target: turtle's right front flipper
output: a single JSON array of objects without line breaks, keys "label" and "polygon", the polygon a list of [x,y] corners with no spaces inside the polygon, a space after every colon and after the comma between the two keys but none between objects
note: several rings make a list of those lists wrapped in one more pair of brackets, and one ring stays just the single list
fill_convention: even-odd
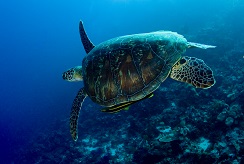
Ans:
[{"label": "turtle's right front flipper", "polygon": [[83,23],[84,22],[80,21],[79,26],[80,37],[84,48],[87,54],[92,50],[95,46],[90,40],[87,35],[83,25]]},{"label": "turtle's right front flipper", "polygon": [[85,92],[84,88],[81,88],[76,96],[76,97],[73,102],[71,111],[70,120],[70,132],[74,141],[77,141],[78,137],[78,119],[81,107],[82,107],[82,104],[84,100],[87,96],[86,92]]}]

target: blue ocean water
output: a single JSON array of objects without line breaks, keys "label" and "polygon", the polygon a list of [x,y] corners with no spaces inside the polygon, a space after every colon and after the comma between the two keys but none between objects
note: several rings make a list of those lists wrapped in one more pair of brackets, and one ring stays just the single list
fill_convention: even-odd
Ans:
[{"label": "blue ocean water", "polygon": [[[151,163],[163,161],[156,150],[160,149],[162,156],[163,147],[154,146],[149,148],[146,142],[153,142],[159,136],[158,132],[149,137],[150,129],[157,130],[157,126],[153,127],[154,123],[148,123],[154,120],[157,125],[164,120],[164,125],[175,127],[180,123],[179,118],[184,117],[193,120],[198,118],[203,123],[207,121],[207,125],[198,125],[202,126],[213,125],[225,126],[225,129],[218,131],[207,140],[212,144],[207,153],[192,152],[192,154],[203,155],[215,162],[227,160],[239,162],[243,161],[244,146],[242,142],[244,135],[243,104],[244,87],[243,83],[244,63],[244,36],[243,32],[244,26],[244,2],[240,0],[206,0],[202,1],[188,0],[99,0],[80,1],[76,0],[68,1],[61,0],[57,1],[10,0],[0,2],[0,136],[0,163],[59,163],[65,161],[64,163],[89,163],[89,157],[98,157],[93,163],[111,162],[124,163],[118,160],[123,158],[122,154],[128,154],[127,159],[137,163],[145,163],[151,156],[139,156],[145,154],[151,154],[155,160]],[[80,125],[79,129],[85,133],[80,136],[78,143],[74,143],[69,133],[69,127],[68,123],[72,102],[82,83],[69,83],[62,80],[62,73],[69,68],[81,64],[82,59],[86,55],[80,40],[78,25],[81,19],[84,23],[87,32],[94,45],[108,39],[122,35],[163,30],[169,30],[177,32],[183,35],[190,41],[214,45],[218,48],[211,50],[187,50],[187,55],[203,59],[213,70],[216,76],[216,84],[209,90],[196,90],[197,94],[190,88],[168,79],[151,100],[146,100],[139,105],[135,105],[128,112],[122,111],[122,114],[105,115],[99,111],[100,107],[96,105],[86,98],[84,113],[81,113]],[[111,133],[116,129],[120,128],[125,133],[132,131],[123,141],[115,140],[117,145],[127,143],[131,147],[122,150],[115,146],[105,156],[101,147],[94,152],[91,145],[86,142],[86,132],[91,138],[95,137],[98,143],[106,142],[96,133],[107,135],[112,140],[109,132],[99,131],[101,125],[109,128]],[[203,136],[197,127],[196,134],[189,124],[188,129],[188,146],[203,140],[196,140]],[[135,129],[140,129],[144,124],[139,126],[138,122],[146,122],[150,127],[146,133],[137,133],[124,127],[128,124],[134,125]],[[173,147],[181,143],[173,143],[169,146],[175,154],[162,157],[173,158],[188,153],[183,149],[177,153]],[[222,146],[224,153],[219,152],[219,156],[211,155],[220,142],[227,146]],[[138,135],[145,139],[137,145],[129,143]],[[170,107],[173,112],[179,110],[180,116],[175,113],[157,113],[160,111]],[[199,116],[197,109],[211,114],[204,119]],[[188,155],[180,162],[186,162],[191,159],[197,161],[197,158]],[[235,120],[232,126],[227,126],[226,121],[230,117]],[[227,113],[222,123],[218,114]],[[54,138],[56,140],[52,148],[48,149]],[[53,157],[46,155],[52,151],[56,152],[59,156],[52,152]],[[167,117],[175,119],[179,121],[166,120]],[[76,149],[78,147],[88,147],[84,150]],[[229,140],[220,138],[225,134]],[[94,154],[83,154],[85,150]],[[177,139],[177,142],[181,142],[187,139]],[[236,134],[240,140],[234,140]],[[65,141],[66,147],[60,147]],[[196,112],[194,116],[188,114]],[[161,114],[162,118],[155,118]],[[59,146],[59,150],[52,149]],[[228,153],[232,155],[220,156]],[[202,144],[208,143],[206,139]],[[232,144],[228,149],[227,144]],[[156,110],[155,106],[161,108]],[[140,160],[136,159],[137,155]]]}]

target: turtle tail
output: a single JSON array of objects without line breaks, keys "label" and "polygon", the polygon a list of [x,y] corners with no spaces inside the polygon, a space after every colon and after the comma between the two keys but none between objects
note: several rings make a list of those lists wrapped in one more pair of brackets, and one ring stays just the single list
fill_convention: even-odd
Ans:
[{"label": "turtle tail", "polygon": [[186,43],[188,44],[188,48],[197,48],[206,49],[211,48],[215,48],[216,46],[202,44],[191,42]]}]

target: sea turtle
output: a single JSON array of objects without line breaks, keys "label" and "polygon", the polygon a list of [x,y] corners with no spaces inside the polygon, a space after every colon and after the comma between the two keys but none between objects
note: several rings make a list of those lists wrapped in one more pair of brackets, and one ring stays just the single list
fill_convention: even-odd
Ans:
[{"label": "sea turtle", "polygon": [[208,88],[214,85],[215,81],[212,70],[205,64],[203,60],[194,57],[180,56],[185,52],[187,48],[195,47],[203,49],[214,48],[214,46],[188,42],[183,36],[171,31],[160,31],[122,36],[105,41],[96,46],[88,38],[83,25],[82,21],[80,21],[79,28],[81,40],[87,54],[82,61],[82,66],[77,66],[68,70],[62,74],[64,80],[71,81],[83,81],[85,86],[80,89],[73,102],[70,119],[70,130],[73,140],[76,141],[78,137],[78,116],[84,100],[88,95],[93,102],[106,107],[101,111],[110,113],[114,113],[126,108],[132,104],[146,98],[150,97],[153,93],[167,77],[190,84],[197,88]]}]

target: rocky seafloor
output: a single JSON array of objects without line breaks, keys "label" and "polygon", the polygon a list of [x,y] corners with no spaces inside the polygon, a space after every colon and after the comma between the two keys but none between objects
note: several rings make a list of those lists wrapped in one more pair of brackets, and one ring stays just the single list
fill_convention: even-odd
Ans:
[{"label": "rocky seafloor", "polygon": [[116,114],[106,114],[99,111],[99,107],[89,101],[86,101],[80,115],[79,128],[79,137],[77,142],[73,141],[69,133],[69,120],[57,121],[50,127],[31,140],[29,147],[24,148],[16,153],[15,163],[58,163],[62,164],[69,163],[173,163],[202,163],[235,164],[244,163],[244,50],[243,52],[244,42],[239,39],[244,37],[243,33],[236,36],[232,26],[226,22],[224,30],[222,27],[224,25],[217,22],[205,29],[198,31],[188,39],[204,43],[211,36],[212,44],[219,46],[215,49],[209,50],[187,50],[186,55],[202,58],[213,70],[215,75],[216,83],[213,87],[207,90],[196,89],[186,84],[167,79],[154,94],[153,97],[142,101],[130,107],[129,111],[123,111]]},{"label": "rocky seafloor", "polygon": [[[24,149],[17,158],[19,163],[231,163],[242,163],[244,152],[244,118],[243,114],[244,104],[244,84],[238,83],[239,80],[244,80],[241,76],[234,86],[228,85],[224,88],[216,83],[216,87],[209,90],[198,90],[180,83],[176,83],[166,84],[171,87],[162,87],[156,92],[154,97],[132,106],[129,111],[125,111],[115,114],[106,114],[91,110],[92,104],[87,104],[87,108],[83,110],[80,117],[79,132],[79,138],[77,142],[73,142],[69,133],[69,129],[68,120],[57,122],[53,124],[53,128],[45,131],[32,141],[29,149]],[[223,78],[224,83],[233,83],[227,78]],[[221,75],[215,78],[221,80]],[[236,93],[237,89],[242,89]]]}]

